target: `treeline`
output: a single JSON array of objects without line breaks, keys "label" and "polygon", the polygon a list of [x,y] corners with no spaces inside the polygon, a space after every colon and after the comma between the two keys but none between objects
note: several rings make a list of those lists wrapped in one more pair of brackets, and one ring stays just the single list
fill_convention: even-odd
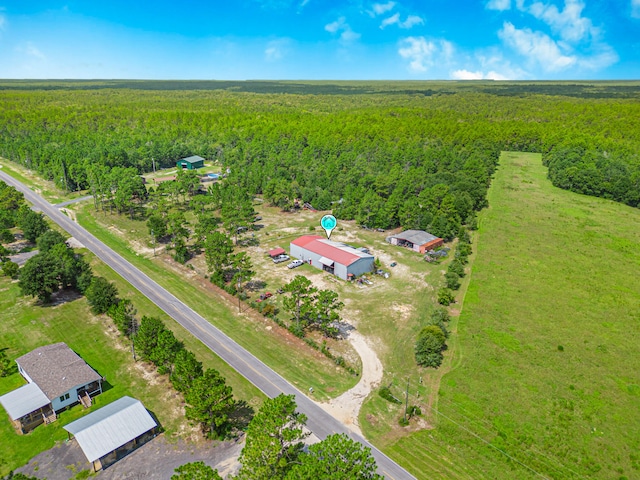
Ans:
[{"label": "treeline", "polygon": [[[417,95],[397,94],[325,95],[265,94],[192,90],[158,91],[118,89],[109,90],[0,91],[4,107],[0,113],[0,155],[35,170],[70,191],[92,187],[92,168],[133,168],[138,174],[152,170],[153,161],[160,167],[173,166],[178,159],[195,153],[231,169],[230,180],[253,194],[263,194],[268,201],[288,210],[297,198],[319,209],[333,208],[336,215],[373,228],[425,228],[448,239],[484,205],[487,187],[501,150],[541,151],[550,168],[550,177],[558,186],[612,198],[636,206],[640,165],[637,154],[640,134],[633,124],[640,115],[640,105],[635,98],[608,100],[539,95],[505,96],[483,83],[479,93],[465,90],[455,94]],[[131,184],[128,188],[135,196],[139,186]],[[594,169],[599,175],[578,173]]]}]

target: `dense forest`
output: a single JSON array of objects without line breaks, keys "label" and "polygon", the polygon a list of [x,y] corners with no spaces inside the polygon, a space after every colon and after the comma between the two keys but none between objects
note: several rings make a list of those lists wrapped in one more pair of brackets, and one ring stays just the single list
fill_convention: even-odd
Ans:
[{"label": "dense forest", "polygon": [[0,155],[30,168],[68,190],[90,189],[92,167],[131,167],[139,173],[174,165],[177,159],[196,154],[230,169],[229,181],[287,210],[297,198],[319,209],[332,209],[338,218],[355,219],[362,225],[374,228],[426,228],[447,239],[455,236],[461,224],[473,224],[474,212],[484,206],[486,192],[501,149],[541,152],[554,185],[581,193],[605,197],[636,207],[640,206],[640,129],[636,128],[640,112],[640,85],[633,82],[612,84],[465,82],[340,82],[333,84],[313,82],[56,82],[3,81],[0,85]]}]

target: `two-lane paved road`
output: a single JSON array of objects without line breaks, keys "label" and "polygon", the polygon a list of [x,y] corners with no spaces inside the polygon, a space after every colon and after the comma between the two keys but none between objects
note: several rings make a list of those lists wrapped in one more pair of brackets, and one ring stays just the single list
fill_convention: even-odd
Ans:
[{"label": "two-lane paved road", "polygon": [[263,392],[270,397],[274,397],[282,393],[295,395],[299,411],[308,416],[307,426],[318,438],[323,439],[330,434],[343,433],[370,448],[378,464],[378,471],[390,479],[413,479],[414,477],[359,435],[353,432],[317,405],[287,381],[165,289],[159,285],[83,228],[63,214],[55,207],[21,183],[0,170],[0,179],[13,186],[24,194],[25,198],[80,242],[170,316],[211,349],[215,353]]}]

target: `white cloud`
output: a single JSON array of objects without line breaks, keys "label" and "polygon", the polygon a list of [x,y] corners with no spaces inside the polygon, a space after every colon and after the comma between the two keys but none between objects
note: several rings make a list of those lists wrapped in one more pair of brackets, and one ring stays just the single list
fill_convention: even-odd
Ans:
[{"label": "white cloud", "polygon": [[426,71],[437,63],[445,63],[449,61],[454,52],[454,48],[452,44],[446,40],[432,41],[427,41],[424,37],[421,36],[417,37],[408,37],[401,40],[398,52],[401,57],[409,61],[409,70],[414,73],[422,73]]},{"label": "white cloud", "polygon": [[6,21],[6,17],[2,14],[0,12],[0,30],[4,30],[4,28],[7,22]]},{"label": "white cloud", "polygon": [[576,43],[586,39],[597,37],[599,32],[593,25],[590,19],[582,16],[582,11],[586,5],[580,0],[565,0],[564,10],[560,11],[555,5],[549,5],[538,2],[533,3],[528,10],[533,16],[549,25],[554,33],[559,34],[562,39],[569,42]]},{"label": "white cloud", "polygon": [[390,17],[384,19],[381,24],[379,28],[384,29],[385,27],[390,25],[399,23],[400,18],[400,14],[396,13]]},{"label": "white cloud", "polygon": [[498,33],[499,37],[510,47],[533,62],[537,62],[545,71],[558,71],[563,70],[577,63],[577,57],[573,55],[565,55],[557,43],[547,35],[541,32],[535,32],[527,28],[523,29],[517,29],[514,25],[509,22],[504,22],[503,27]]},{"label": "white cloud", "polygon": [[350,42],[359,39],[361,35],[353,31],[350,26],[346,21],[345,17],[341,17],[335,21],[326,25],[325,26],[325,30],[330,33],[335,34],[340,33],[340,40],[344,42]]},{"label": "white cloud", "polygon": [[46,59],[45,55],[31,42],[27,42],[24,46],[17,46],[15,49],[17,52],[25,54],[26,56],[36,58],[42,60]]},{"label": "white cloud", "polygon": [[511,0],[491,0],[487,3],[486,7],[487,9],[494,10],[502,11],[509,10],[511,7]]},{"label": "white cloud", "polygon": [[389,2],[383,4],[379,3],[376,3],[372,5],[374,15],[381,15],[393,9],[396,4],[396,2],[392,1],[387,1]]},{"label": "white cloud", "polygon": [[485,79],[492,80],[506,80],[510,79],[506,76],[494,71],[490,71],[486,73],[479,71],[474,72],[462,69],[451,72],[451,78],[459,80],[481,80]]},{"label": "white cloud", "polygon": [[640,18],[640,0],[631,0],[631,16],[634,18]]},{"label": "white cloud", "polygon": [[288,49],[289,43],[288,39],[276,39],[278,40],[273,40],[268,43],[264,52],[265,60],[269,62],[273,62],[277,61],[281,59],[285,56]]},{"label": "white cloud", "polygon": [[409,15],[405,21],[400,23],[399,26],[404,29],[409,29],[416,25],[423,24],[424,24],[424,20],[420,17],[415,15]]},{"label": "white cloud", "polygon": [[424,21],[421,17],[413,15],[409,15],[405,21],[400,21],[400,13],[395,13],[395,14],[383,20],[380,26],[381,30],[390,25],[397,24],[399,28],[405,29],[409,29],[416,25],[424,24]]}]

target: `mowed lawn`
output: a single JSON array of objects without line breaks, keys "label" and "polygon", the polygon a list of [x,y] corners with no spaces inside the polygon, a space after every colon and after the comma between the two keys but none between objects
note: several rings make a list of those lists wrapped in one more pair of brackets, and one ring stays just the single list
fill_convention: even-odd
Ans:
[{"label": "mowed lawn", "polygon": [[[77,353],[106,380],[103,393],[94,398],[94,410],[126,395],[138,398],[157,418],[170,437],[177,434],[187,435],[198,432],[190,427],[184,416],[182,399],[171,387],[166,377],[155,374],[153,369],[140,362],[134,364],[128,345],[120,341],[108,318],[103,316],[97,317],[92,315],[84,297],[70,296],[60,303],[47,306],[40,306],[30,297],[21,297],[17,282],[0,277],[0,348],[7,348],[6,352],[12,360],[40,346],[63,341]],[[54,446],[55,442],[67,440],[67,432],[61,427],[89,413],[82,406],[78,405],[59,414],[57,422],[47,425],[41,425],[27,435],[16,435],[5,409],[0,408],[0,476],[23,465],[35,455]],[[0,396],[26,383],[18,372],[8,377],[0,378]]]},{"label": "mowed lawn", "polygon": [[459,348],[454,369],[443,378],[437,408],[437,428],[414,434],[385,449],[394,458],[422,473],[421,478],[573,479],[640,479],[640,211],[617,203],[560,190],[550,185],[538,154],[504,153],[489,193],[489,208],[481,213],[477,256],[459,324]]}]

